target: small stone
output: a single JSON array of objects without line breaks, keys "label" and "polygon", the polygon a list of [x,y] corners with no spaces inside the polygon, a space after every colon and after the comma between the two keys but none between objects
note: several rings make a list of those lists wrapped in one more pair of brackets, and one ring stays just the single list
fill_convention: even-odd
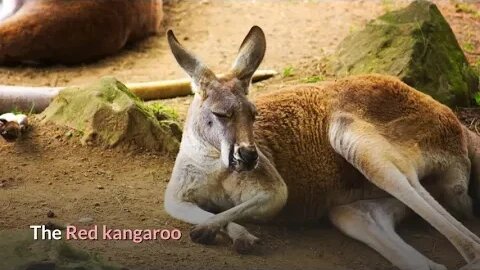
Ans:
[{"label": "small stone", "polygon": [[84,218],[80,218],[78,221],[79,223],[88,224],[93,222],[93,218],[89,217],[82,217]]},{"label": "small stone", "polygon": [[47,213],[47,217],[50,218],[54,218],[56,216],[54,212],[51,210],[50,209]]}]

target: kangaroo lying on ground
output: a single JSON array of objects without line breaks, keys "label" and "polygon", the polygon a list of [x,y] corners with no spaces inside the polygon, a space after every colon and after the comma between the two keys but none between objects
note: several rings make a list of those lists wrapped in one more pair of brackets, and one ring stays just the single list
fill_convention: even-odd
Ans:
[{"label": "kangaroo lying on ground", "polygon": [[128,43],[140,39],[157,32],[162,18],[162,0],[143,0],[139,1],[125,0],[86,0],[76,1],[54,0],[3,0],[0,12],[0,63],[62,63],[71,64],[91,61],[117,52]]},{"label": "kangaroo lying on ground", "polygon": [[172,31],[168,31],[168,39],[172,52],[179,64],[191,77],[195,96],[188,112],[180,149],[165,195],[165,210],[174,217],[196,225],[189,234],[194,242],[206,244],[213,242],[217,233],[226,233],[233,241],[234,248],[240,252],[248,252],[258,239],[235,221],[305,222],[317,220],[327,214],[333,224],[346,234],[365,243],[380,253],[398,268],[411,270],[446,269],[421,254],[401,239],[394,229],[394,225],[409,215],[411,209],[447,237],[468,263],[462,270],[480,269],[480,239],[452,216],[435,198],[442,202],[450,212],[465,216],[472,216],[472,201],[468,194],[470,180],[478,184],[480,173],[479,153],[480,141],[477,136],[462,125],[450,109],[392,77],[377,75],[367,75],[347,78],[324,86],[307,86],[259,97],[255,105],[247,99],[251,76],[262,61],[266,47],[263,30],[254,26],[244,40],[228,77],[219,79],[193,55],[180,45]]}]

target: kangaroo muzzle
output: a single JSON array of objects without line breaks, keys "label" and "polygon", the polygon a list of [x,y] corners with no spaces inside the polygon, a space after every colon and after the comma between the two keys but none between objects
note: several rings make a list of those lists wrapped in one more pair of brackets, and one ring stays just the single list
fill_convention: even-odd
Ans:
[{"label": "kangaroo muzzle", "polygon": [[259,157],[257,149],[254,145],[244,146],[240,146],[236,145],[231,149],[230,160],[230,167],[236,171],[240,172],[241,171],[248,171],[252,170],[257,166]]}]

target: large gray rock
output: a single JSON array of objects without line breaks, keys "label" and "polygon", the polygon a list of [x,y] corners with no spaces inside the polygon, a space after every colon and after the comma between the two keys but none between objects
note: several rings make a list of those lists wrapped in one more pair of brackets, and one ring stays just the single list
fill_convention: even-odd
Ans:
[{"label": "large gray rock", "polygon": [[181,130],[172,110],[164,106],[146,105],[129,91],[127,87],[113,77],[107,77],[86,87],[73,87],[62,90],[40,116],[43,122],[50,122],[77,130],[81,135],[81,142],[86,143],[111,147],[119,145],[128,146],[135,145],[146,149],[173,152],[177,152],[181,135]]},{"label": "large gray rock", "polygon": [[327,65],[327,72],[342,77],[347,75],[369,73],[381,73],[397,76],[411,86],[431,96],[441,102],[451,107],[471,105],[474,93],[478,91],[479,79],[468,63],[450,27],[436,6],[432,3],[420,0],[413,2],[406,8],[386,13],[370,23],[362,30],[347,37],[339,46]]}]

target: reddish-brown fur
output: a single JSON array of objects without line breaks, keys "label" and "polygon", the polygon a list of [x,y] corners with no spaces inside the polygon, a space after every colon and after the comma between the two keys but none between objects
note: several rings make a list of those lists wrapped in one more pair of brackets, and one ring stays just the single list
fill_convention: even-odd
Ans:
[{"label": "reddish-brown fur", "polygon": [[117,52],[128,43],[140,39],[157,32],[162,16],[162,0],[89,0],[75,1],[53,0],[36,0],[27,2],[17,13],[0,23],[0,63],[36,62],[43,63],[60,63],[71,64],[91,61]]},{"label": "reddish-brown fur", "polygon": [[408,86],[395,78],[382,75],[364,75],[352,77],[322,86],[303,86],[258,98],[256,103],[259,114],[255,126],[257,144],[273,163],[288,186],[288,201],[283,211],[288,220],[298,222],[318,219],[329,208],[337,204],[385,195],[375,188],[350,164],[334,150],[328,140],[329,118],[335,112],[349,113],[361,120],[373,125],[378,133],[401,146],[398,151],[409,151],[419,154],[412,146],[419,146],[423,153],[436,153],[441,151],[450,155],[465,155],[467,150],[462,125],[451,110],[437,102],[430,97]]}]

